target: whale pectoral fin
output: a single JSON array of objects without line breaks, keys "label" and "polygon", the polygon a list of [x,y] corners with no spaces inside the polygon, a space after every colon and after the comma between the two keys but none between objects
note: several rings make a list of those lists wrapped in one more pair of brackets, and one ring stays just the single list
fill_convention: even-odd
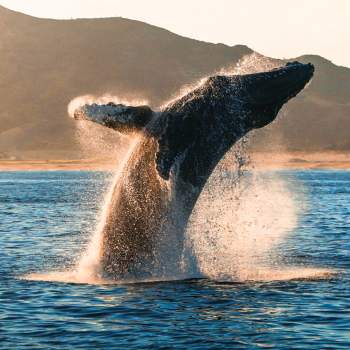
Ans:
[{"label": "whale pectoral fin", "polygon": [[74,118],[78,120],[86,120],[91,121],[124,133],[137,131],[143,129],[152,118],[153,112],[149,106],[128,106],[121,104],[107,103],[109,104],[97,104],[87,104],[75,110],[74,114]]}]

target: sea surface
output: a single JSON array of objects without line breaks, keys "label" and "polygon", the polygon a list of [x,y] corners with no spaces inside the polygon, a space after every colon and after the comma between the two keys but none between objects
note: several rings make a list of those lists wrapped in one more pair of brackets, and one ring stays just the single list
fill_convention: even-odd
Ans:
[{"label": "sea surface", "polygon": [[0,349],[228,349],[232,348],[253,349],[267,348],[286,349],[350,349],[350,171],[312,171],[282,171],[277,174],[295,195],[298,207],[298,223],[278,247],[285,261],[303,267],[325,268],[335,272],[318,278],[294,275],[290,279],[265,281],[217,281],[213,278],[126,284],[93,284],[35,281],[24,278],[29,274],[72,268],[88,244],[107,185],[108,174],[100,172],[0,172]]}]

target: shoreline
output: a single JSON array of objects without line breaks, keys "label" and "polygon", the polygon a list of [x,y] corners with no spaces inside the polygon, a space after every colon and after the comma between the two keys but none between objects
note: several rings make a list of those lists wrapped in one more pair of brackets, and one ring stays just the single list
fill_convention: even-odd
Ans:
[{"label": "shoreline", "polygon": [[113,164],[111,159],[105,160],[90,159],[70,160],[62,160],[53,159],[49,160],[0,160],[0,172],[11,171],[60,171],[58,170],[67,171],[112,171],[116,166],[115,159]]},{"label": "shoreline", "polygon": [[[328,152],[316,152],[312,153],[300,152],[280,153],[256,152],[249,155],[250,161],[252,168],[259,170],[297,169],[301,170],[314,169],[327,169],[350,170],[350,153]],[[57,171],[61,170],[66,171],[113,171],[116,167],[116,159],[87,159],[65,160],[60,159],[40,160],[16,160],[2,159],[0,162],[0,171]]]},{"label": "shoreline", "polygon": [[250,154],[251,163],[254,168],[271,170],[276,169],[292,169],[305,170],[309,169],[312,170],[319,169],[350,170],[350,153],[340,152],[287,152],[275,153],[263,152],[259,153],[255,152],[255,153]]}]

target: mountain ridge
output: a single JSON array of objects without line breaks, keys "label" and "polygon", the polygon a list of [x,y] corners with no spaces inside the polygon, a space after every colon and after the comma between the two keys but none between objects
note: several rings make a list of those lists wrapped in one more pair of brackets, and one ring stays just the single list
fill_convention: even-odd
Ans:
[{"label": "mountain ridge", "polygon": [[[139,21],[122,18],[58,20],[44,19],[25,15],[0,6],[0,97],[0,154],[7,156],[48,158],[57,157],[72,158],[82,157],[76,135],[76,123],[67,116],[67,104],[77,96],[90,94],[98,96],[107,93],[129,99],[141,98],[150,101],[151,107],[159,106],[177,93],[182,86],[192,84],[204,77],[220,71],[230,69],[244,58],[255,53],[245,45],[228,46],[220,43],[214,44],[183,37],[164,29]],[[287,106],[288,118],[281,118],[275,123],[252,138],[253,148],[261,150],[281,147],[287,149],[323,150],[350,149],[350,142],[344,133],[350,126],[350,69],[336,65],[321,56],[313,55],[302,55],[296,59],[303,62],[310,61],[316,65],[316,75],[309,88]],[[287,61],[265,58],[275,64]],[[311,124],[314,132],[309,131]]]}]

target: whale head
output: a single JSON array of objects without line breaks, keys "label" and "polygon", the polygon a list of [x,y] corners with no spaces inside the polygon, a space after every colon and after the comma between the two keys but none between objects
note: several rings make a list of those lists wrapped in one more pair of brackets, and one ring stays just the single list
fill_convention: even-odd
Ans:
[{"label": "whale head", "polygon": [[265,126],[274,120],[282,106],[289,100],[294,97],[302,90],[312,77],[314,72],[314,66],[311,64],[302,64],[298,62],[289,62],[283,67],[266,72],[251,74],[240,76],[238,84],[239,86],[239,96],[244,105],[245,110],[249,111],[250,118],[249,122],[253,128],[260,128]]},{"label": "whale head", "polygon": [[236,114],[240,113],[240,120],[245,128],[260,128],[265,126],[274,120],[282,106],[289,100],[294,97],[302,90],[312,77],[314,72],[314,66],[311,64],[304,64],[297,62],[289,62],[284,66],[265,72],[242,75],[238,75],[214,76],[209,78],[207,84],[212,100],[217,106],[222,105],[232,110]]}]

